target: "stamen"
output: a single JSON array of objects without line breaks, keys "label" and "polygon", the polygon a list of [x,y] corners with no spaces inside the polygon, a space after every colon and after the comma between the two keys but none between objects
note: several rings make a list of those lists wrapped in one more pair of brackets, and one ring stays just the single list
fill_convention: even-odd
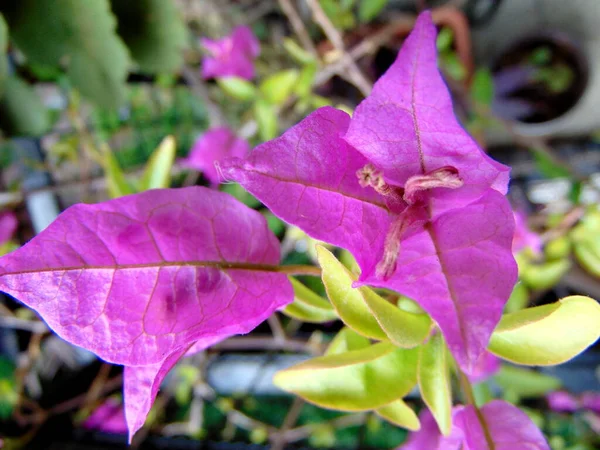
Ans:
[{"label": "stamen", "polygon": [[376,275],[386,280],[389,279],[396,269],[396,265],[400,250],[400,239],[405,228],[405,221],[402,216],[399,216],[391,225],[385,240],[383,256],[376,266]]},{"label": "stamen", "polygon": [[422,192],[435,188],[442,188],[455,189],[460,187],[464,184],[462,179],[458,174],[458,170],[451,166],[446,166],[422,175],[416,175],[411,177],[406,181],[403,199],[409,204],[413,204],[420,200]]},{"label": "stamen", "polygon": [[360,186],[364,188],[367,187],[372,187],[375,191],[384,196],[388,196],[393,197],[398,200],[402,200],[401,188],[389,185],[385,180],[381,171],[371,164],[369,163],[356,172]]}]

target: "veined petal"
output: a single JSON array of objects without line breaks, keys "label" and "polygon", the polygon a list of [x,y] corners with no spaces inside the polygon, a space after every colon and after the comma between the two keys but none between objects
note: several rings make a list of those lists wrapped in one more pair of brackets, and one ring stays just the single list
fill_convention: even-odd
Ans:
[{"label": "veined petal", "polygon": [[378,260],[370,255],[381,255],[386,232],[391,220],[383,197],[372,189],[360,187],[356,173],[369,162],[340,137],[347,129],[350,118],[346,113],[329,107],[319,109],[278,138],[255,148],[245,160],[235,159],[226,160],[219,165],[224,178],[238,182],[259,199],[277,216],[299,227],[312,237],[346,248],[354,254],[361,266],[373,268]]},{"label": "veined petal", "polygon": [[286,275],[265,271],[265,266],[278,265],[280,257],[279,244],[262,215],[242,204],[229,195],[205,188],[153,190],[94,205],[76,205],[65,211],[45,230],[20,249],[0,259],[0,290],[7,292],[38,312],[53,330],[67,341],[90,350],[109,362],[134,366],[145,366],[160,363],[175,351],[202,339],[218,335],[247,333],[277,309],[293,301],[293,290]]},{"label": "veined petal", "polygon": [[394,64],[376,83],[372,92],[356,109],[347,133],[344,138],[368,159],[384,172],[387,182],[402,187],[411,176],[425,174],[445,166],[455,167],[466,186],[456,190],[438,190],[431,196],[434,200],[433,211],[439,212],[470,203],[490,187],[506,194],[509,168],[493,160],[484,153],[456,120],[450,95],[437,67],[436,32],[429,11],[419,15],[413,31],[403,45]]},{"label": "veined petal", "polygon": [[449,211],[439,216],[421,231],[401,240],[395,272],[388,279],[383,279],[374,271],[363,270],[359,283],[392,289],[418,302],[438,324],[452,353],[463,370],[469,373],[473,370],[502,314],[503,307],[516,281],[517,270],[511,250],[513,231],[513,220],[510,206],[502,194],[490,189],[484,196],[466,207]]}]

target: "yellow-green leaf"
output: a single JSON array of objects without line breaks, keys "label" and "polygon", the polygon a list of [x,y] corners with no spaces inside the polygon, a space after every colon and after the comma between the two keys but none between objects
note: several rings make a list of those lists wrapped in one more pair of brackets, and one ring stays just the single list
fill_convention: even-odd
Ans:
[{"label": "yellow-green leaf", "polygon": [[216,79],[218,85],[225,93],[235,99],[242,101],[249,101],[255,98],[256,94],[256,88],[252,83],[244,79],[237,77],[225,77]]},{"label": "yellow-green leaf", "polygon": [[327,408],[349,411],[369,410],[381,407],[403,397],[415,386],[418,357],[418,349],[399,349],[389,343],[378,343],[367,348],[315,358],[275,374],[274,384],[287,391],[295,394],[316,405]]},{"label": "yellow-green leaf", "polygon": [[380,340],[387,340],[387,336],[367,306],[360,290],[352,287],[355,278],[334,256],[331,252],[321,246],[317,246],[317,255],[319,263],[322,269],[322,279],[326,289],[328,297],[336,310],[339,316],[345,324],[359,333],[367,337]]},{"label": "yellow-green leaf", "polygon": [[108,193],[111,198],[116,198],[135,193],[135,191],[126,179],[124,173],[112,151],[108,148],[103,148],[101,156],[101,163],[105,173]]},{"label": "yellow-green leaf", "polygon": [[420,429],[420,421],[415,413],[403,400],[399,399],[389,404],[375,410],[375,413],[386,420],[397,426],[405,428],[412,431],[416,431]]},{"label": "yellow-green leaf", "polygon": [[545,374],[540,373],[530,369],[507,365],[503,365],[499,371],[494,377],[495,381],[504,391],[518,397],[537,397],[543,395],[548,392],[561,388],[561,383],[559,379]]},{"label": "yellow-green leaf", "polygon": [[315,57],[310,53],[303,49],[297,42],[290,38],[284,38],[283,42],[283,46],[290,56],[297,62],[301,64],[307,64],[315,62]]},{"label": "yellow-green leaf", "polygon": [[370,340],[347,327],[343,327],[338,333],[331,342],[326,350],[325,355],[341,354],[350,351],[363,349],[368,347],[371,345]]},{"label": "yellow-green leaf", "polygon": [[[574,246],[574,254],[581,266],[588,272],[596,277],[600,277],[600,250],[586,242],[577,242]],[[599,238],[596,235],[596,240]]]},{"label": "yellow-green leaf", "polygon": [[290,280],[294,289],[294,301],[285,308],[282,312],[289,316],[305,322],[319,323],[328,322],[337,319],[337,314],[329,302],[318,295],[294,278],[290,277]]},{"label": "yellow-green leaf", "polygon": [[148,161],[146,167],[139,184],[140,191],[162,188],[166,188],[170,187],[171,177],[171,170],[173,166],[176,154],[176,145],[174,136],[166,136],[161,142]]},{"label": "yellow-green leaf", "polygon": [[451,391],[446,347],[441,333],[436,333],[430,339],[427,344],[423,345],[420,349],[418,368],[418,383],[422,398],[432,413],[442,434],[449,435],[452,427],[452,396]]},{"label": "yellow-green leaf", "polygon": [[276,105],[280,105],[284,103],[291,94],[297,82],[299,73],[295,68],[274,73],[266,78],[260,85],[259,89],[265,100],[271,104]]},{"label": "yellow-green leaf", "polygon": [[263,141],[267,141],[276,137],[278,132],[277,119],[277,115],[274,106],[262,99],[258,98],[254,104],[254,112],[257,122],[260,139]]},{"label": "yellow-green leaf", "polygon": [[560,260],[550,261],[543,264],[537,264],[525,265],[520,272],[521,279],[530,287],[537,290],[549,289],[556,285],[565,274],[567,273],[571,266],[570,260],[566,259],[562,259]]},{"label": "yellow-green leaf", "polygon": [[569,296],[556,303],[528,309],[505,315],[492,335],[488,349],[493,353],[506,360],[525,365],[554,365],[562,363],[574,357],[596,341],[600,336],[600,306],[598,302],[588,297],[580,296]]},{"label": "yellow-green leaf", "polygon": [[518,282],[515,286],[505,306],[505,313],[510,313],[515,312],[521,310],[527,306],[529,302],[529,292],[527,288],[524,283]]},{"label": "yellow-green leaf", "polygon": [[404,310],[390,303],[378,295],[370,289],[362,286],[359,290],[365,303],[391,342],[400,347],[405,348],[410,348],[418,346],[426,339],[429,334],[432,324],[431,320],[427,314],[415,314]]}]

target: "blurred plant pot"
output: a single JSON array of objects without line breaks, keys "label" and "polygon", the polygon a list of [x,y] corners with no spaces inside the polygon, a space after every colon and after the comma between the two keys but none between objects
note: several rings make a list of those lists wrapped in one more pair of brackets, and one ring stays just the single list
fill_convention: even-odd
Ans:
[{"label": "blurred plant pot", "polygon": [[[565,2],[561,0],[521,0],[517,2],[502,2],[493,18],[485,28],[473,30],[475,63],[497,69],[510,63],[511,59],[518,61],[536,48],[546,46],[552,50],[551,64],[561,62],[570,67],[573,73],[572,85],[568,88],[569,101],[556,95],[550,102],[554,104],[552,115],[548,111],[535,117],[530,117],[525,121],[516,121],[515,129],[522,135],[533,136],[572,137],[586,135],[600,127],[600,116],[596,112],[600,94],[600,11],[597,0],[582,0],[575,2]],[[491,130],[486,142],[492,144],[510,143],[511,138],[501,131]],[[531,85],[528,92],[520,92],[519,96],[531,99],[536,96]],[[546,73],[547,82],[555,82]]]}]

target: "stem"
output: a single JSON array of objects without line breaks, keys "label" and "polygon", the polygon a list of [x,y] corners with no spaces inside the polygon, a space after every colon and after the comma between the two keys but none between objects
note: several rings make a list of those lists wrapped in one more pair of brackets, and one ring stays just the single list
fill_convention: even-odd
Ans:
[{"label": "stem", "polygon": [[489,450],[495,450],[495,445],[492,438],[491,434],[486,423],[485,418],[476,404],[475,399],[470,381],[460,368],[457,368],[461,388],[465,397],[466,403],[472,406],[475,410],[478,419],[482,427],[487,445]]},{"label": "stem", "polygon": [[96,265],[88,265],[61,267],[52,267],[41,269],[31,269],[8,272],[0,276],[9,275],[33,273],[42,273],[60,271],[73,271],[103,269],[119,270],[148,268],[177,267],[209,267],[221,270],[246,270],[253,271],[282,273],[290,275],[302,275],[321,276],[321,270],[319,267],[307,265],[279,265],[259,264],[239,262],[205,261],[158,261],[158,262],[134,264]]}]

